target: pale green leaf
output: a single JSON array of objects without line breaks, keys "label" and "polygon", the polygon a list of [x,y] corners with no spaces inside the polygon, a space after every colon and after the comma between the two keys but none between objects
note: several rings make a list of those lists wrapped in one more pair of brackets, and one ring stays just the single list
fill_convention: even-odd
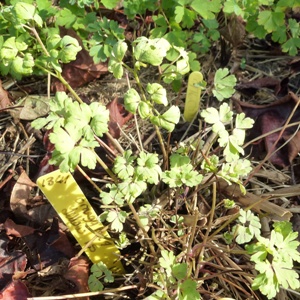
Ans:
[{"label": "pale green leaf", "polygon": [[167,95],[165,88],[159,84],[157,83],[148,83],[146,88],[147,92],[151,95],[151,100],[158,104],[162,104],[165,106],[168,104]]},{"label": "pale green leaf", "polygon": [[218,69],[216,72],[214,79],[214,86],[213,93],[216,98],[220,101],[231,97],[235,91],[234,88],[236,84],[236,77],[233,75],[229,75],[229,70],[226,68],[222,69]]},{"label": "pale green leaf", "polygon": [[134,88],[131,88],[125,93],[124,98],[124,103],[126,110],[132,113],[135,113],[141,100],[140,96],[138,93]]}]

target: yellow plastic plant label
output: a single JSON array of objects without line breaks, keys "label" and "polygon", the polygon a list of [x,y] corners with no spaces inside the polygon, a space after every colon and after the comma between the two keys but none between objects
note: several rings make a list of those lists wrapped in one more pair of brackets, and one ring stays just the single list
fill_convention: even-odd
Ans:
[{"label": "yellow plastic plant label", "polygon": [[87,255],[93,263],[97,263],[101,261],[114,273],[124,273],[123,267],[120,261],[120,254],[113,241],[105,230],[103,224],[99,221],[95,212],[84,195],[82,191],[70,173],[63,173],[58,170],[55,171],[38,178],[37,184],[57,212],[65,224],[69,229],[80,245],[83,247],[90,243],[85,250]]},{"label": "yellow plastic plant label", "polygon": [[203,80],[203,74],[197,71],[193,71],[189,76],[187,90],[185,103],[184,112],[184,118],[187,122],[191,122],[193,120],[199,109],[200,98],[201,94],[201,88],[200,84],[201,84]]}]

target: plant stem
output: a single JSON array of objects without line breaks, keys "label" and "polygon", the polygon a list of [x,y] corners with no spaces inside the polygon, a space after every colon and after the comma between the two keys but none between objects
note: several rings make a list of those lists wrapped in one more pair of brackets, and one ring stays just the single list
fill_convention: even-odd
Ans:
[{"label": "plant stem", "polygon": [[93,149],[94,154],[95,152],[97,162],[101,165],[101,166],[110,176],[116,184],[118,181],[118,179],[115,175],[108,167],[105,163],[97,154]]},{"label": "plant stem", "polygon": [[155,128],[156,132],[161,148],[163,156],[163,163],[164,169],[166,169],[168,160],[167,152],[166,152],[162,136],[160,131],[157,125],[155,125]]},{"label": "plant stem", "polygon": [[156,253],[154,248],[153,241],[148,234],[144,227],[144,226],[141,221],[137,212],[134,207],[132,203],[128,202],[128,205],[137,223],[137,224],[141,230],[142,230],[148,244],[152,255],[155,257]]},{"label": "plant stem", "polygon": [[60,72],[59,74],[57,71],[57,76],[56,76],[63,84],[70,92],[79,103],[85,103],[82,100],[70,85],[63,77]]}]

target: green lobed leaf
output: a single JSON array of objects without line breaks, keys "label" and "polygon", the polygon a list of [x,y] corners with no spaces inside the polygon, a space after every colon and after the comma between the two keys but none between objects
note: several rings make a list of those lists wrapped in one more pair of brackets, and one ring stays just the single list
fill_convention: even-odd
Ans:
[{"label": "green lobed leaf", "polygon": [[37,13],[37,8],[33,5],[29,3],[21,2],[17,2],[14,7],[14,10],[18,19],[21,20],[34,20],[39,27],[42,27],[43,21],[39,15]]},{"label": "green lobed leaf", "polygon": [[16,44],[16,38],[14,37],[9,37],[3,44],[0,51],[0,56],[2,60],[10,60],[14,59],[17,55],[18,54],[18,50]]},{"label": "green lobed leaf", "polygon": [[282,50],[283,52],[287,52],[292,56],[293,56],[297,55],[298,51],[299,48],[300,50],[300,38],[290,38],[283,44],[282,45]]},{"label": "green lobed leaf", "polygon": [[126,200],[131,203],[147,189],[147,185],[144,181],[136,179],[137,180],[125,181],[121,182],[119,185],[120,190]]},{"label": "green lobed leaf", "polygon": [[199,0],[195,0],[191,3],[191,7],[199,14],[205,19],[213,19],[215,18],[215,14],[219,13],[221,9],[221,0],[205,0],[197,1]]},{"label": "green lobed leaf", "polygon": [[106,108],[106,107],[97,102],[94,102],[90,104],[90,108],[92,113],[92,118],[90,124],[91,128],[98,137],[102,137],[104,133],[108,132],[109,112]]},{"label": "green lobed leaf", "polygon": [[136,158],[136,157],[132,155],[132,151],[128,150],[123,153],[123,156],[117,156],[115,160],[113,169],[116,174],[117,174],[119,178],[124,180],[129,178],[129,177],[133,176],[134,172],[134,168],[132,165]]},{"label": "green lobed leaf", "polygon": [[119,2],[119,0],[101,0],[101,2],[106,8],[110,9],[114,9],[117,5]]},{"label": "green lobed leaf", "polygon": [[234,88],[236,84],[236,77],[233,75],[229,75],[229,70],[226,68],[222,69],[218,69],[216,72],[214,79],[214,86],[213,93],[216,98],[220,101],[221,101],[228,98],[232,96],[235,90]]},{"label": "green lobed leaf", "polygon": [[123,59],[125,55],[128,48],[127,44],[123,41],[118,41],[113,47],[113,56],[117,61],[122,62]]},{"label": "green lobed leaf", "polygon": [[93,274],[91,274],[88,279],[88,283],[89,289],[91,292],[96,292],[101,291],[105,288],[104,287],[100,280]]},{"label": "green lobed leaf", "polygon": [[[123,76],[124,71],[122,63],[117,61],[113,58],[111,57],[108,64],[108,70],[113,73],[114,77],[117,79],[121,79]],[[94,62],[96,62],[95,60],[94,58]]]},{"label": "green lobed leaf", "polygon": [[75,140],[70,136],[68,132],[61,128],[58,128],[54,131],[56,132],[51,132],[49,136],[50,141],[55,145],[55,149],[61,153],[69,153],[74,147],[77,141],[78,140]]},{"label": "green lobed leaf", "polygon": [[136,169],[136,174],[141,177],[145,181],[151,184],[158,184],[162,171],[159,165],[158,164],[158,155],[153,153],[148,154],[144,152],[140,152],[137,162],[138,165]]},{"label": "green lobed leaf", "polygon": [[138,38],[133,42],[134,47],[135,45],[134,52],[134,56],[136,60],[144,63],[148,63],[154,66],[157,66],[161,64],[167,52],[170,49],[171,45],[166,39],[162,38],[149,39],[143,36]]},{"label": "green lobed leaf", "polygon": [[103,203],[103,204],[108,205],[114,202],[118,205],[121,206],[124,204],[124,200],[125,200],[123,196],[119,190],[118,186],[115,184],[107,184],[106,187],[107,188],[109,189],[109,192],[107,192],[101,191],[100,196]]},{"label": "green lobed leaf", "polygon": [[284,25],[285,19],[284,21],[285,15],[283,12],[274,12],[269,10],[259,11],[257,22],[258,24],[264,26],[265,30],[270,33],[271,32],[276,31],[278,27]]},{"label": "green lobed leaf", "polygon": [[177,263],[172,266],[172,270],[173,276],[177,278],[178,280],[182,280],[186,278],[188,269],[188,267],[186,263]]},{"label": "green lobed leaf", "polygon": [[192,299],[195,300],[199,300],[202,298],[197,290],[197,282],[189,278],[179,285],[180,292],[179,299],[182,300]]},{"label": "green lobed leaf", "polygon": [[171,106],[164,114],[157,117],[151,117],[150,119],[152,123],[161,127],[165,129],[170,132],[174,130],[175,126],[179,121],[180,117],[180,111],[178,107],[176,106]]},{"label": "green lobed leaf", "polygon": [[236,115],[235,126],[236,128],[241,129],[249,129],[253,127],[254,121],[254,120],[248,117],[245,117],[245,113],[241,113]]}]

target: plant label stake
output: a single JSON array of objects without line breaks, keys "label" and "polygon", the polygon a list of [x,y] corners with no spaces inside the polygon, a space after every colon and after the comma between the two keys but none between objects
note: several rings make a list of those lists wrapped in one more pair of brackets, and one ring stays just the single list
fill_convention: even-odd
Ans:
[{"label": "plant label stake", "polygon": [[203,80],[203,78],[202,73],[198,72],[199,71],[194,71],[189,75],[188,84],[185,103],[184,112],[184,118],[187,122],[191,122],[193,120],[199,109],[200,98],[201,94],[201,84]]},{"label": "plant label stake", "polygon": [[62,173],[59,169],[55,171],[38,178],[37,184],[59,215],[62,220],[82,247],[86,247],[85,251],[87,255],[93,263],[97,263],[101,261],[114,273],[124,273],[123,267],[120,261],[120,254],[113,241],[98,218],[95,212],[84,195],[82,191],[74,179],[70,172],[66,173]]}]

